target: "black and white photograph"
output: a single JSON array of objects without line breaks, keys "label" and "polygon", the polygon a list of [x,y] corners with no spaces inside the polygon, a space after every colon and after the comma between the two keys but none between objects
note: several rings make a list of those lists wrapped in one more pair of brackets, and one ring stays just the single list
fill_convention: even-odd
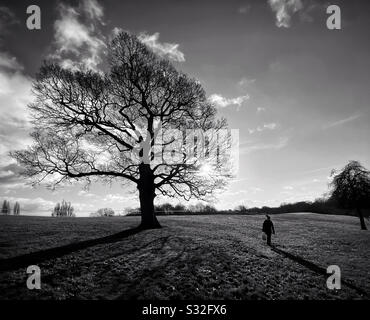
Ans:
[{"label": "black and white photograph", "polygon": [[370,2],[356,0],[34,0],[0,0],[0,300],[17,301],[128,300],[127,308],[142,304],[135,312],[143,319],[186,317],[226,317],[232,313],[232,301],[246,306],[249,301],[353,301],[370,300]]}]

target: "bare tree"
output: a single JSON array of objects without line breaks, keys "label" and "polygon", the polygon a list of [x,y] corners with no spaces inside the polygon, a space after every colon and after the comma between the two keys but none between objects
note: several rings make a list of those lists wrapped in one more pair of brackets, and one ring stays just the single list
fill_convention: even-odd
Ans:
[{"label": "bare tree", "polygon": [[57,203],[54,208],[52,214],[52,216],[74,217],[74,209],[70,202],[65,202],[67,201],[63,200],[62,203]]},{"label": "bare tree", "polygon": [[3,203],[1,211],[3,215],[7,215],[11,214],[10,202],[8,200],[4,200]]},{"label": "bare tree", "polygon": [[[47,181],[54,186],[66,180],[84,180],[89,183],[96,178],[106,182],[125,181],[138,188],[143,229],[160,227],[154,212],[154,200],[157,194],[174,197],[181,197],[187,200],[193,197],[203,199],[212,194],[215,189],[224,186],[230,174],[230,167],[223,151],[230,143],[230,137],[220,134],[227,127],[225,119],[216,120],[216,108],[208,102],[204,89],[199,82],[176,70],[170,62],[157,56],[133,35],[122,32],[113,39],[109,46],[109,71],[98,73],[89,70],[77,71],[66,70],[51,62],[46,62],[41,68],[33,87],[37,100],[29,106],[32,113],[35,130],[31,135],[35,142],[29,149],[11,153],[25,169],[25,175],[33,178],[34,183]],[[188,129],[196,130],[188,133]]]},{"label": "bare tree", "polygon": [[363,214],[361,209],[370,205],[370,171],[366,169],[357,161],[350,161],[338,174],[334,169],[332,172],[333,180],[330,185],[332,189],[331,192],[331,198],[344,207],[350,209],[355,209],[360,219],[361,227],[362,230],[367,230]]},{"label": "bare tree", "polygon": [[239,212],[246,213],[248,209],[245,205],[238,205],[235,210]]},{"label": "bare tree", "polygon": [[14,205],[13,210],[13,214],[15,215],[19,215],[20,213],[20,206],[19,202],[16,202]]}]

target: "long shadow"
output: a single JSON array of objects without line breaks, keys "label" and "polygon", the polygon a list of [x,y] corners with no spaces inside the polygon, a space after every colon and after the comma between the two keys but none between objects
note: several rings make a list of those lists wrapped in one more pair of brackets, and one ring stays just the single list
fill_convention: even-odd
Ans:
[{"label": "long shadow", "polygon": [[[137,299],[137,297],[130,295],[134,288],[142,288],[141,284],[146,281],[149,273],[151,275],[151,279],[160,278],[160,275],[158,275],[158,271],[161,274],[165,273],[167,268],[171,265],[176,262],[183,256],[185,252],[185,248],[181,248],[183,249],[173,257],[163,261],[163,263],[155,267],[148,269],[143,270],[140,275],[137,276],[134,282],[133,282],[125,288],[125,293],[115,298],[115,300]],[[162,243],[162,247],[156,249],[159,253],[167,241],[169,237],[167,237]]]},{"label": "long shadow", "polygon": [[60,257],[64,255],[68,254],[97,245],[117,242],[125,238],[140,232],[144,230],[140,227],[136,227],[116,233],[112,235],[107,236],[83,241],[62,246],[38,251],[27,254],[25,254],[10,258],[0,260],[0,272],[9,271],[35,264],[37,264],[47,260]]},{"label": "long shadow", "polygon": [[[323,268],[303,258],[277,248],[276,246],[271,246],[271,250],[288,258],[315,272],[322,275],[326,277],[328,276],[326,269]],[[346,280],[341,279],[341,283],[354,290],[358,293],[364,296],[370,296],[367,292],[360,288],[354,285]]]}]

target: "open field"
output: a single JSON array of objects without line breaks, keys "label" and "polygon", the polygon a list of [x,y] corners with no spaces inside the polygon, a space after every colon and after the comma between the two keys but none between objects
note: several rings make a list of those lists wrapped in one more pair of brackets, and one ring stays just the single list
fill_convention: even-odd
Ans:
[{"label": "open field", "polygon": [[[105,238],[96,242],[86,242],[84,247],[69,247],[69,252],[59,253],[47,260],[40,262],[42,290],[27,290],[25,267],[15,267],[0,273],[0,298],[5,299],[369,299],[370,291],[370,231],[360,231],[359,221],[355,217],[308,214],[282,214],[272,216],[277,234],[273,239],[276,249],[268,248],[261,239],[261,227],[264,217],[255,215],[243,216],[179,216],[159,217],[163,229],[142,231],[125,237]],[[135,227],[139,221],[139,217],[85,218],[60,218],[0,216],[0,259],[3,266],[5,259],[49,248],[58,247],[91,239],[99,238]],[[342,272],[342,289],[334,292],[326,288],[326,276],[319,272],[333,264],[338,265]]]}]

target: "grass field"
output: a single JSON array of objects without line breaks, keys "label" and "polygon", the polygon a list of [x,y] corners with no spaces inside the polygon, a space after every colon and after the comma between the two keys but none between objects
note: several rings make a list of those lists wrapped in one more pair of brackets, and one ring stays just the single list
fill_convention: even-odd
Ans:
[{"label": "grass field", "polygon": [[[281,214],[272,217],[277,234],[273,241],[276,251],[265,245],[261,238],[261,226],[265,216],[171,216],[159,218],[163,228],[158,230],[146,230],[123,238],[88,246],[82,249],[52,258],[40,263],[42,290],[27,290],[26,285],[27,274],[24,267],[0,272],[0,298],[5,299],[369,299],[370,289],[370,231],[360,231],[359,221],[355,217],[308,214]],[[59,218],[15,216],[0,216],[0,260],[41,250],[106,236],[136,226],[139,221],[139,217],[85,218]],[[332,264],[338,265],[341,269],[343,282],[341,290],[333,291],[326,288],[326,276],[314,270],[312,266],[323,269]]]}]

